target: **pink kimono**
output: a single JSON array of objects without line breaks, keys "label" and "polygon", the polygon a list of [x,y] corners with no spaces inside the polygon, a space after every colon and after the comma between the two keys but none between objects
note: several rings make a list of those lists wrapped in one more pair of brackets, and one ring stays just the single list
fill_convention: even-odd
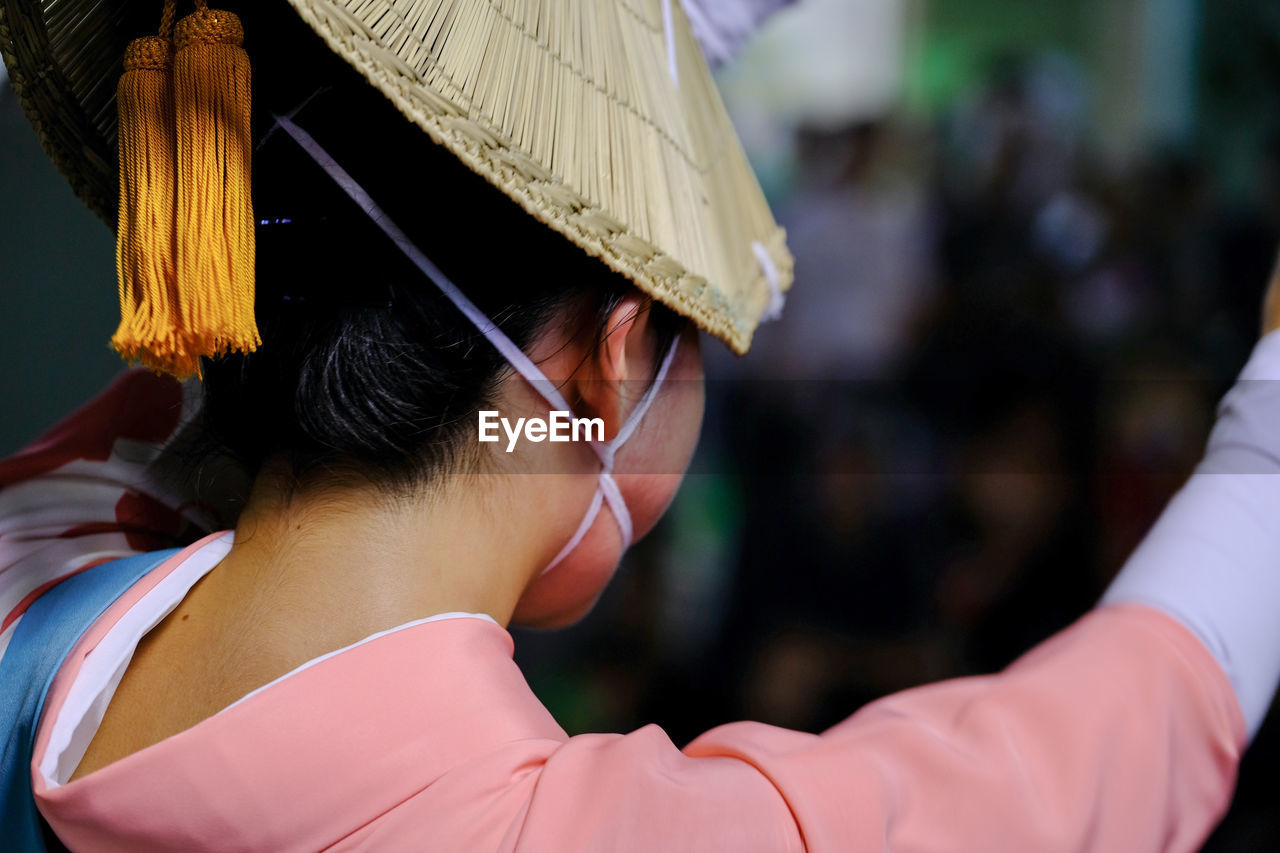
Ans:
[{"label": "pink kimono", "polygon": [[[567,735],[534,696],[512,660],[512,636],[484,614],[450,613],[411,623],[316,659],[185,731],[69,783],[136,644],[230,548],[232,533],[209,535],[143,578],[84,635],[55,678],[40,724],[31,769],[38,809],[71,850],[118,851],[180,850],[688,851],[1148,851],[1197,849],[1229,803],[1239,758],[1253,724],[1243,712],[1237,675],[1189,620],[1140,595],[1098,608],[997,675],[938,683],[880,700],[819,735],[746,722],[719,726],[679,750],[656,725],[625,734]],[[173,381],[134,371],[79,414],[0,468],[0,655],[27,603],[56,578],[103,560],[157,547],[210,520],[205,510],[154,490],[145,469],[180,420],[181,394]],[[1272,363],[1280,363],[1280,342],[1272,338]]]}]

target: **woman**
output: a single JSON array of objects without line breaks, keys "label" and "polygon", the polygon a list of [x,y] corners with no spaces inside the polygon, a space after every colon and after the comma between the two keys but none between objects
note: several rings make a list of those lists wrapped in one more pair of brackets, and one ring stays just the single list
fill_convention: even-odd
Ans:
[{"label": "woman", "polygon": [[[307,59],[308,83],[261,131],[255,160],[261,350],[204,362],[203,407],[171,380],[137,372],[0,469],[6,684],[22,705],[5,748],[23,772],[4,790],[5,826],[76,850],[406,850],[1190,850],[1226,809],[1238,756],[1260,721],[1280,675],[1280,632],[1271,617],[1280,589],[1272,564],[1280,542],[1268,514],[1280,501],[1277,469],[1280,397],[1264,379],[1280,378],[1280,336],[1267,335],[1225,405],[1206,460],[1096,610],[998,675],[928,686],[879,701],[819,736],[745,722],[718,727],[678,750],[659,729],[568,737],[533,696],[512,662],[508,623],[567,624],[590,608],[628,544],[650,528],[672,496],[695,443],[702,406],[695,309],[598,263],[422,136],[342,65]],[[498,442],[479,441],[483,411],[514,421],[565,411],[602,422],[602,441],[550,442],[527,430]],[[145,553],[189,537],[198,525],[235,524],[175,552]],[[234,464],[253,482],[243,494],[228,472]]]}]

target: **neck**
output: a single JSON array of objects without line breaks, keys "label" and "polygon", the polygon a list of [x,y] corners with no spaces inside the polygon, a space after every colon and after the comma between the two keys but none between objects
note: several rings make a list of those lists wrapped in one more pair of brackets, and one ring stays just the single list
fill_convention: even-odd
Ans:
[{"label": "neck", "polygon": [[377,632],[438,613],[454,611],[485,613],[505,627],[526,584],[545,564],[547,516],[558,504],[553,494],[535,494],[543,478],[514,475],[448,474],[429,493],[396,499],[370,486],[335,487],[286,497],[270,474],[260,477],[236,529],[236,542],[224,562],[202,584],[204,597],[252,632],[268,631],[275,643],[304,656],[340,647]]},{"label": "neck", "polygon": [[[276,658],[258,661],[264,671],[298,663],[403,624],[445,612],[484,613],[506,628],[525,590],[572,536],[596,489],[599,463],[589,448],[579,443],[524,443],[514,454],[492,453],[474,462],[480,473],[451,473],[435,476],[429,489],[395,497],[369,484],[358,484],[289,491],[285,469],[269,466],[258,476],[237,525],[235,542],[226,559],[191,591],[220,616],[215,622],[240,637],[246,656]],[[520,383],[499,408],[514,413],[540,410],[533,390]],[[556,571],[572,580],[568,567]]]}]

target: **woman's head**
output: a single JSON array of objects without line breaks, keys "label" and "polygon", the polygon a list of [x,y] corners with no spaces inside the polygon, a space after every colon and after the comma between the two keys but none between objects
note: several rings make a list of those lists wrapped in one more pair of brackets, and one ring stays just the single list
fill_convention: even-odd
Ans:
[{"label": "woman's head", "polygon": [[[520,470],[503,446],[477,442],[477,411],[528,408],[527,390],[490,343],[284,133],[267,133],[255,160],[255,202],[259,221],[257,314],[265,345],[253,355],[229,357],[205,366],[206,420],[214,441],[257,470],[270,463],[278,490],[313,491],[357,482],[387,496],[425,495],[455,473]],[[673,376],[700,377],[692,331],[681,317],[641,296],[631,284],[541,224],[422,135],[361,83],[338,83],[311,97],[296,119],[362,184],[408,235],[518,347],[539,362],[579,415],[607,414],[611,430],[648,381],[671,340],[686,335]],[[654,522],[670,497],[691,451],[701,409],[700,387],[695,401],[689,394],[663,395],[648,421],[665,429],[661,438],[650,425],[619,457],[619,479],[641,534]],[[562,567],[535,583],[517,616],[523,621],[563,621],[581,615],[618,559],[605,513]],[[548,456],[531,454],[523,461],[547,471]],[[377,157],[363,146],[375,138]]]}]

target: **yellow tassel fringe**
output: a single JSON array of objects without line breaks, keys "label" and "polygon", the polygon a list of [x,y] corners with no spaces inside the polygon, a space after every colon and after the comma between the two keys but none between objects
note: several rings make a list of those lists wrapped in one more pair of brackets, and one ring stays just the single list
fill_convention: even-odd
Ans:
[{"label": "yellow tassel fringe", "polygon": [[198,372],[198,356],[252,351],[261,343],[254,317],[254,223],[250,187],[251,134],[250,64],[243,47],[243,29],[239,18],[230,12],[208,9],[199,1],[197,11],[178,22],[175,33],[174,98],[177,128],[177,270],[180,344],[191,372]]},{"label": "yellow tassel fringe", "polygon": [[197,11],[173,25],[175,1],[166,1],[159,35],[134,40],[125,54],[125,70],[118,87],[120,194],[116,249],[122,321],[111,343],[125,358],[183,378],[200,373],[199,357],[254,350],[261,344],[254,317],[254,223],[250,190],[250,68],[237,15],[207,8],[204,0],[197,0]]},{"label": "yellow tassel fringe", "polygon": [[129,44],[125,56],[125,71],[118,84],[120,186],[117,235],[117,267],[122,318],[111,344],[124,358],[166,371],[174,367],[176,315],[176,174],[175,127],[172,79],[172,44],[165,35],[140,38]]}]

